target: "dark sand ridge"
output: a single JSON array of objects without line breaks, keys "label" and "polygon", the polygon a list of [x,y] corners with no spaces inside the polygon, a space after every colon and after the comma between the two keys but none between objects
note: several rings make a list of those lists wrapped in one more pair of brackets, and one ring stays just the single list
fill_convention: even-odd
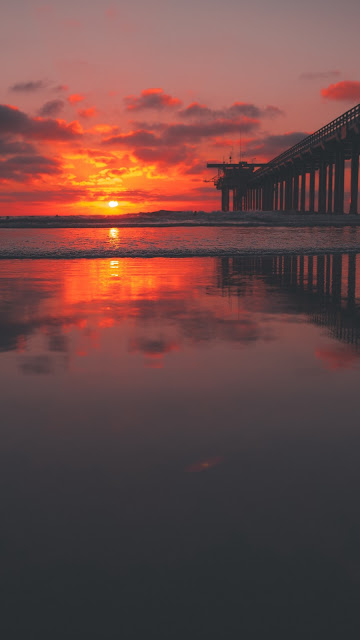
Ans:
[{"label": "dark sand ridge", "polygon": [[356,226],[360,225],[360,215],[303,213],[293,212],[229,212],[225,213],[220,211],[211,212],[195,211],[168,211],[162,210],[157,212],[118,215],[76,216],[61,215],[53,216],[0,216],[0,229],[11,228],[103,228],[120,227],[185,227],[214,226],[267,227],[333,227]]}]

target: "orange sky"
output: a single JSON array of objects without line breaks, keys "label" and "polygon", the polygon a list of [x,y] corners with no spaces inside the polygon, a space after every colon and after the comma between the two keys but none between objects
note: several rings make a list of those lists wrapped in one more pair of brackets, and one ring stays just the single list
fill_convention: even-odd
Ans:
[{"label": "orange sky", "polygon": [[[218,210],[220,200],[212,184],[203,182],[214,174],[206,168],[206,161],[240,160],[240,137],[242,159],[266,161],[360,101],[360,79],[354,53],[360,9],[355,1],[316,0],[294,7],[283,1],[254,0],[250,5],[229,0],[219,3],[201,0],[178,2],[155,0],[150,6],[143,1],[103,3],[98,0],[36,3],[19,0],[3,10],[0,34],[3,59],[7,60],[0,86],[0,215],[128,213],[161,209],[184,210]],[[120,203],[113,211],[108,206],[110,199]],[[302,34],[307,33],[306,47]]]}]

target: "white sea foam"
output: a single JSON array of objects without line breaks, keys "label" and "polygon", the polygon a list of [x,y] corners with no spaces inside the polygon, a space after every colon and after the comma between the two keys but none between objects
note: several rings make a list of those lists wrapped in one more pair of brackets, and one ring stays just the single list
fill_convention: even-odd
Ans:
[{"label": "white sea foam", "polygon": [[286,212],[227,212],[215,211],[211,212],[197,211],[172,211],[162,210],[154,212],[122,215],[82,216],[0,216],[0,228],[107,228],[114,226],[123,227],[162,227],[167,226],[178,227],[229,226],[252,227],[264,226],[273,227],[304,227],[360,225],[360,216],[340,215],[333,215]]},{"label": "white sea foam", "polygon": [[187,227],[114,228],[108,229],[78,229],[0,229],[0,258],[53,258],[106,258],[129,257],[133,258],[174,257],[187,257],[261,255],[279,253],[322,253],[355,251],[360,253],[360,228],[305,228],[296,230],[284,228],[209,227],[193,228]]}]

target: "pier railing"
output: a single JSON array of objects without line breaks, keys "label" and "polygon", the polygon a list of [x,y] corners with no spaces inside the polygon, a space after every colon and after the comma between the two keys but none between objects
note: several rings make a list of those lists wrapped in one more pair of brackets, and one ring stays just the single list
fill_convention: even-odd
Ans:
[{"label": "pier railing", "polygon": [[285,162],[289,159],[303,151],[307,150],[322,140],[337,132],[345,125],[347,125],[355,121],[360,121],[360,103],[312,134],[306,137],[298,143],[270,161],[263,169],[259,169],[254,176],[260,176],[276,166]]}]

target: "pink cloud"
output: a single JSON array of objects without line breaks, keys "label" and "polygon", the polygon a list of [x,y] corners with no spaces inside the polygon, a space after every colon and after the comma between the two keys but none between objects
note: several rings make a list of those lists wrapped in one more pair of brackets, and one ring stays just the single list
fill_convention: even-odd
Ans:
[{"label": "pink cloud", "polygon": [[78,103],[83,101],[85,98],[85,96],[81,94],[72,94],[67,98],[69,103],[72,105],[78,104]]},{"label": "pink cloud", "polygon": [[356,101],[360,100],[360,81],[342,81],[337,83],[329,85],[328,87],[321,90],[321,95],[325,98],[330,100],[343,101]]}]

